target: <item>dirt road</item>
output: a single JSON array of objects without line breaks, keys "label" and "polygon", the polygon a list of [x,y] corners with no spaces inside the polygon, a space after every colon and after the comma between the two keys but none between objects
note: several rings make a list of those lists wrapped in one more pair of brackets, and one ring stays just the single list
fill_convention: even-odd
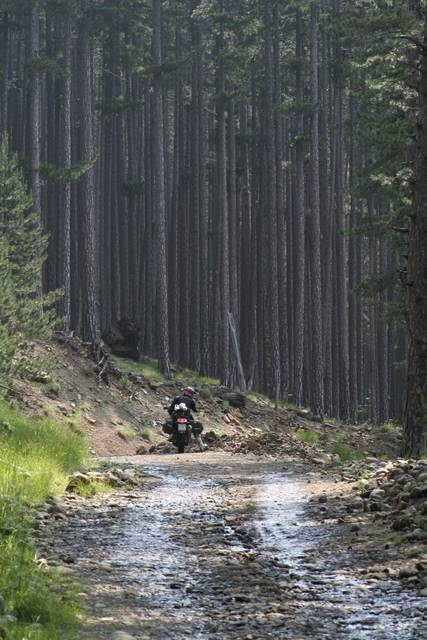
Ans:
[{"label": "dirt road", "polygon": [[427,604],[412,591],[404,592],[397,581],[362,578],[355,570],[363,561],[350,547],[333,518],[320,517],[319,496],[340,491],[338,486],[291,462],[277,463],[253,458],[208,453],[116,459],[122,463],[140,466],[148,475],[137,491],[106,496],[89,501],[67,500],[65,517],[56,522],[55,547],[49,552],[59,555],[82,584],[88,615],[88,631],[84,637],[96,640],[112,638],[119,629],[136,639],[175,640],[190,638],[195,640],[274,639],[420,640],[427,637]]}]

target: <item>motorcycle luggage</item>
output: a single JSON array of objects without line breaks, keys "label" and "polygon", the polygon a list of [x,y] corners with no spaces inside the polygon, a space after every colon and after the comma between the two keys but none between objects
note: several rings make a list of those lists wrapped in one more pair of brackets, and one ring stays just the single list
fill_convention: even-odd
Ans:
[{"label": "motorcycle luggage", "polygon": [[162,429],[165,434],[171,435],[173,432],[173,427],[172,423],[168,422],[166,423],[164,423]]},{"label": "motorcycle luggage", "polygon": [[200,435],[203,431],[203,427],[202,423],[198,422],[194,422],[193,425],[193,431],[194,435]]}]

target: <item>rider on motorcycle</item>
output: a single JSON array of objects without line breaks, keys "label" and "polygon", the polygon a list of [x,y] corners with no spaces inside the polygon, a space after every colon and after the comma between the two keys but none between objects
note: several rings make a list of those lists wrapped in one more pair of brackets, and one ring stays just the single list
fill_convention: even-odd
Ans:
[{"label": "rider on motorcycle", "polygon": [[[175,406],[179,406],[180,404],[184,404],[187,408],[189,421],[194,422],[194,419],[192,413],[193,412],[197,413],[197,410],[194,398],[195,390],[190,386],[188,386],[184,388],[183,387],[181,395],[176,397],[171,403],[167,410],[173,421],[175,418]],[[202,436],[199,434],[195,436],[201,450],[206,449],[207,445],[203,443]]]},{"label": "rider on motorcycle", "polygon": [[182,394],[174,399],[170,405],[168,409],[169,415],[173,416],[175,406],[182,403],[186,405],[192,420],[191,412],[197,412],[196,405],[194,399],[195,390],[190,386],[183,388],[182,390]]}]

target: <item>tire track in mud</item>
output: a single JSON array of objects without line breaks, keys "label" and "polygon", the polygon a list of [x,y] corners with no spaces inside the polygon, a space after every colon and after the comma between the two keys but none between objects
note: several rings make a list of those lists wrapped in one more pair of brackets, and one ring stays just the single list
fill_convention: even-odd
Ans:
[{"label": "tire track in mud", "polygon": [[269,638],[287,640],[395,640],[421,640],[424,636],[426,608],[410,593],[404,593],[398,584],[388,584],[378,591],[362,580],[353,578],[347,565],[351,560],[338,550],[334,558],[318,551],[334,542],[335,529],[312,521],[307,513],[307,486],[282,469],[283,465],[226,456],[211,459],[188,455],[181,457],[168,456],[143,460],[142,469],[153,477],[140,491],[101,498],[93,502],[69,500],[68,517],[56,525],[56,552],[73,560],[72,573],[83,580],[88,618],[87,638],[99,640],[110,638],[114,629],[124,630],[136,639],[169,640],[260,640]]}]

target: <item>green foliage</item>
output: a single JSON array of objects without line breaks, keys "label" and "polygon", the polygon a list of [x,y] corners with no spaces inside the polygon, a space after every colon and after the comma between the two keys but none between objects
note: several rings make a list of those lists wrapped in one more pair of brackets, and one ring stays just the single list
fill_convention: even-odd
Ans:
[{"label": "green foliage", "polygon": [[341,462],[346,462],[354,460],[363,460],[366,456],[365,452],[359,449],[356,449],[348,445],[341,440],[334,440],[331,445],[331,452],[339,457]]},{"label": "green foliage", "polygon": [[121,437],[126,440],[131,439],[137,436],[138,434],[136,430],[131,426],[126,426],[119,429],[118,432]]},{"label": "green foliage", "polygon": [[13,376],[31,373],[38,365],[39,361],[35,356],[33,340],[50,338],[54,323],[54,313],[52,306],[58,296],[57,292],[42,296],[39,292],[41,284],[41,272],[47,249],[47,238],[40,230],[39,213],[31,211],[31,197],[24,184],[21,170],[16,155],[9,157],[7,138],[3,138],[0,149],[0,378],[7,380]]},{"label": "green foliage", "polygon": [[385,433],[392,433],[396,432],[397,428],[397,425],[393,422],[389,421],[379,425],[379,430]]},{"label": "green foliage", "polygon": [[151,381],[164,381],[164,377],[158,370],[156,361],[150,358],[145,357],[138,362],[116,356],[114,356],[113,360],[122,371],[139,375]]},{"label": "green foliage", "polygon": [[31,526],[35,514],[34,506],[43,501],[50,495],[58,494],[64,490],[69,473],[81,464],[86,454],[86,447],[83,439],[67,431],[50,419],[38,420],[30,418],[0,402],[0,424],[9,426],[0,430],[0,493],[2,497],[0,505],[0,591],[6,602],[6,614],[13,616],[5,626],[5,638],[13,639],[59,640],[65,630],[79,622],[73,592],[64,586],[63,582],[55,570],[40,568],[31,541]]},{"label": "green foliage", "polygon": [[81,481],[77,483],[73,490],[75,494],[86,498],[93,497],[100,494],[110,494],[114,492],[114,488],[110,485],[100,480],[94,480],[89,483]]},{"label": "green foliage", "polygon": [[316,431],[312,429],[306,428],[299,428],[296,433],[298,439],[302,442],[309,444],[317,445],[318,441],[318,435]]},{"label": "green foliage", "polygon": [[82,176],[94,165],[98,158],[96,153],[91,159],[77,163],[69,168],[61,168],[48,163],[43,163],[40,168],[40,175],[46,180],[56,180],[64,182],[69,182],[77,180]]},{"label": "green foliage", "polygon": [[142,438],[148,441],[151,441],[153,437],[153,430],[149,428],[146,428],[142,430],[141,435]]}]

